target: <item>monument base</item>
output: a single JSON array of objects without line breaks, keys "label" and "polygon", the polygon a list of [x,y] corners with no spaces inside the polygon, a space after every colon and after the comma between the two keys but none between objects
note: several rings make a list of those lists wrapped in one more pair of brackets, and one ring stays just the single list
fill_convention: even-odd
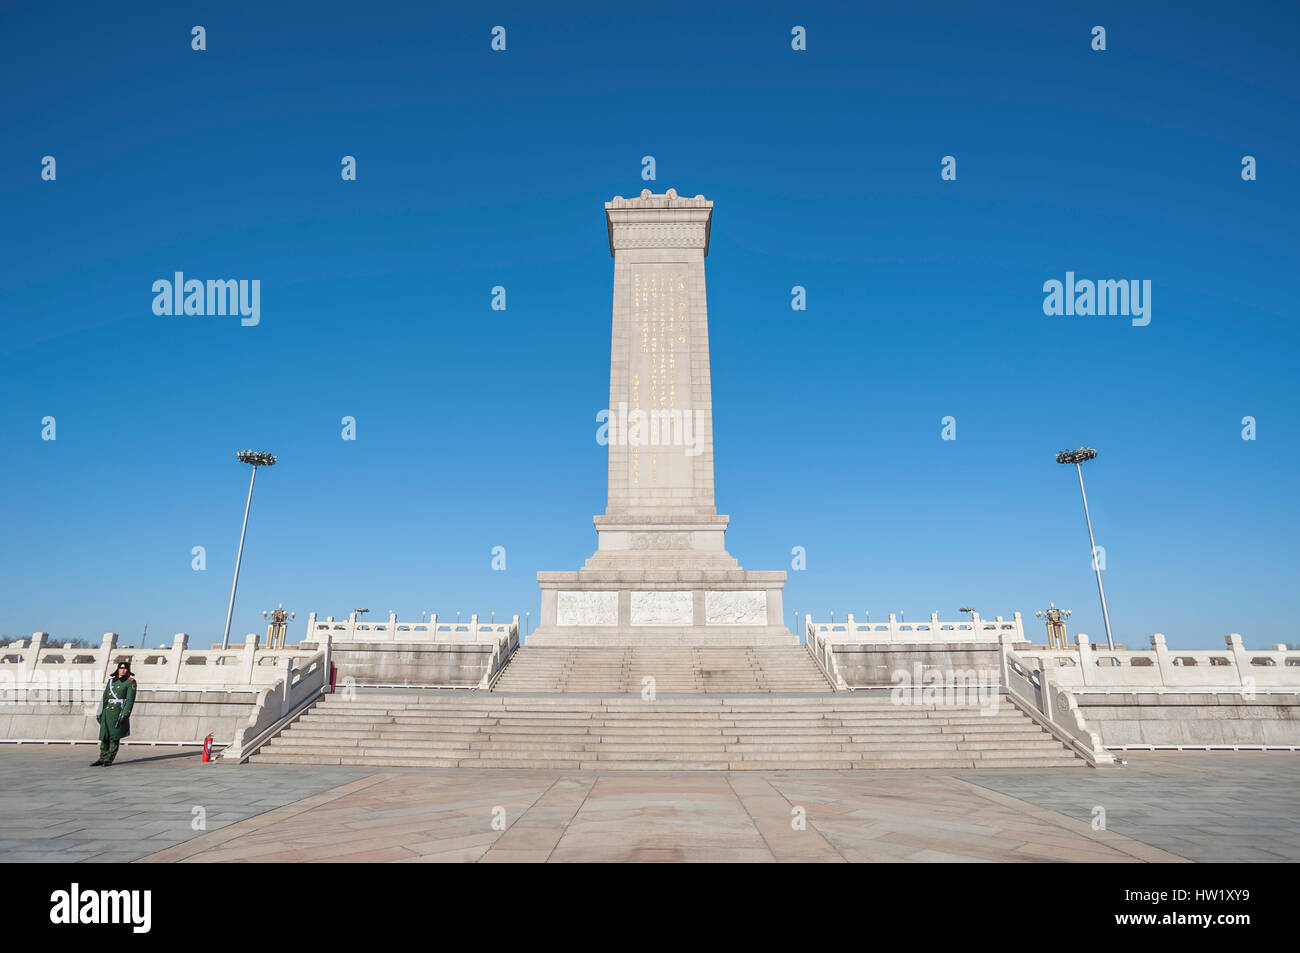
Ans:
[{"label": "monument base", "polygon": [[783,625],[782,594],[785,572],[753,572],[736,569],[698,570],[594,570],[588,569],[575,572],[538,572],[542,598],[539,627],[525,639],[529,646],[701,646],[798,645],[798,638]]}]

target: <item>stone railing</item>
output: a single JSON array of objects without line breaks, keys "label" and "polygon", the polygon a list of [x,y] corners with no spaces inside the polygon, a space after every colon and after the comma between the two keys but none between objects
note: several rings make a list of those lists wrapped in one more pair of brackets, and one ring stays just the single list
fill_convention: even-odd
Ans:
[{"label": "stone railing", "polygon": [[1088,726],[1070,689],[1057,683],[1050,672],[1035,671],[1028,660],[1015,651],[1008,643],[1001,645],[1001,681],[1012,701],[1044,728],[1079,754],[1094,767],[1115,765],[1115,759],[1105,748],[1099,735]]},{"label": "stone railing", "polygon": [[1108,650],[1091,645],[1088,635],[1078,634],[1074,649],[1047,649],[1036,647],[1018,650],[1017,655],[1030,671],[1047,673],[1056,684],[1077,691],[1133,690],[1158,691],[1197,689],[1239,692],[1256,690],[1294,692],[1300,690],[1300,652],[1278,645],[1272,650],[1246,650],[1239,633],[1226,636],[1226,650],[1172,650],[1167,647],[1164,634],[1152,634],[1150,650]]},{"label": "stone railing", "polygon": [[478,614],[471,615],[468,621],[439,620],[435,613],[427,622],[399,621],[394,613],[390,613],[386,620],[361,621],[354,612],[346,620],[337,620],[332,616],[321,620],[316,613],[310,613],[304,641],[315,643],[322,642],[328,633],[335,644],[342,642],[368,642],[458,643],[498,641],[503,635],[518,642],[519,619],[516,613],[509,622],[480,623]]},{"label": "stone railing", "polygon": [[264,743],[278,733],[329,688],[331,646],[327,638],[320,650],[284,672],[283,677],[274,684],[263,689],[247,722],[236,734],[231,744],[221,754],[221,760],[228,763],[243,763]]},{"label": "stone railing", "polygon": [[478,686],[480,690],[490,690],[503,670],[507,662],[519,646],[518,628],[516,616],[516,624],[512,626],[506,634],[499,634],[495,642],[491,658],[486,671]]},{"label": "stone railing", "polygon": [[250,633],[243,644],[225,649],[190,649],[186,633],[175,634],[171,647],[139,648],[117,646],[118,634],[106,632],[98,648],[72,648],[47,644],[48,634],[37,632],[29,639],[0,648],[0,691],[43,691],[83,690],[98,693],[119,662],[128,662],[140,688],[186,690],[253,688],[274,684],[303,657],[313,653],[293,647],[281,649],[259,649],[259,635]]},{"label": "stone railing", "polygon": [[1021,614],[1016,611],[1010,621],[998,616],[993,620],[983,619],[975,612],[970,620],[941,621],[936,612],[923,622],[900,622],[892,612],[887,622],[856,621],[853,614],[849,614],[844,622],[816,622],[806,616],[806,632],[815,632],[823,642],[849,641],[867,643],[1001,642],[1004,635],[1011,635],[1013,642],[1026,642]]},{"label": "stone railing", "polygon": [[836,691],[846,691],[850,689],[836,663],[833,643],[826,634],[819,631],[817,626],[809,617],[805,625],[805,646],[823,672],[834,686]]}]

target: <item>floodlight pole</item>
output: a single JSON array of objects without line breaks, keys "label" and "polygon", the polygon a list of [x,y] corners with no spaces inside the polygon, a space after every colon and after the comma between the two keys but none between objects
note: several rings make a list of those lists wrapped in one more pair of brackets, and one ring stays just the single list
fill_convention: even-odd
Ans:
[{"label": "floodlight pole", "polygon": [[243,450],[236,454],[237,461],[251,464],[253,470],[251,478],[243,521],[232,586],[223,636],[222,651],[227,650],[235,597],[251,502],[257,469],[261,466],[273,466],[277,461],[272,453]]},{"label": "floodlight pole", "polygon": [[252,472],[241,532],[227,614],[223,635],[222,646],[223,651],[227,649],[237,585],[245,538],[247,525],[255,479],[258,468],[255,464],[252,468]]},{"label": "floodlight pole", "polygon": [[1096,576],[1109,649],[1113,651],[1115,647],[1111,628],[1099,561],[1097,557],[1097,551],[1082,474],[1081,462],[1076,460],[1075,464],[1079,479],[1085,515],[1090,541],[1092,559]]},{"label": "floodlight pole", "polygon": [[1075,464],[1078,474],[1086,521],[1090,542],[1093,565],[1096,576],[1109,649],[1114,651],[1114,643],[1104,591],[1100,564],[1097,557],[1097,549],[1093,532],[1081,466],[1082,462],[1096,458],[1098,454],[1096,450],[1090,447],[1082,447],[1075,450],[1063,450],[1056,455],[1056,463],[1061,464]]}]

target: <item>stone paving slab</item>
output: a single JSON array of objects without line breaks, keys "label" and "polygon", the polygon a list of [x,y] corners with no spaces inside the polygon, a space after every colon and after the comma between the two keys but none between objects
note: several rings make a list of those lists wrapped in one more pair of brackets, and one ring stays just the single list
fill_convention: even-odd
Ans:
[{"label": "stone paving slab", "polygon": [[967,783],[1090,825],[1096,807],[1103,808],[1108,830],[1198,862],[1300,862],[1300,752],[1122,752],[1128,764],[1122,768],[1084,772],[1068,777],[1050,772],[964,774]]},{"label": "stone paving slab", "polygon": [[198,752],[124,745],[114,765],[106,768],[88,766],[99,754],[93,745],[23,746],[0,744],[0,861],[117,862],[134,859],[195,838],[194,807],[203,807],[207,832],[214,832],[267,811],[331,789],[374,773],[360,768],[327,768],[306,772],[290,767],[268,765],[254,774],[233,767],[202,763]]},{"label": "stone paving slab", "polygon": [[[1129,767],[1106,771],[1040,768],[975,773],[934,770],[589,773],[524,769],[341,768],[312,765],[204,766],[196,753],[157,755],[144,748],[126,752],[111,769],[89,768],[91,749],[0,747],[0,862],[597,862],[1176,862],[1186,860],[1300,860],[1300,823],[1293,818],[1300,756],[1271,753],[1157,754],[1131,755]],[[207,830],[191,829],[193,806],[207,807]],[[1092,807],[1105,806],[1107,829],[1093,830]]]}]

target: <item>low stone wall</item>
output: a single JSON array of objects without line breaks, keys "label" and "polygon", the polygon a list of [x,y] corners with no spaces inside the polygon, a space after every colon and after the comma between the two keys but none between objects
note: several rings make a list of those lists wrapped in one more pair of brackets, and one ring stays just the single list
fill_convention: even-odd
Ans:
[{"label": "low stone wall", "polygon": [[[491,672],[499,650],[496,643],[455,644],[374,642],[334,642],[331,649],[331,658],[337,669],[337,685],[341,688],[349,677],[358,685],[440,686],[475,687]],[[301,643],[302,648],[312,650],[316,647],[314,643]]]},{"label": "low stone wall", "polygon": [[964,684],[1000,684],[1001,658],[999,642],[975,643],[890,644],[886,643],[833,643],[829,645],[835,669],[847,688],[890,687],[901,684],[895,673],[906,673],[902,684],[920,685],[933,684],[952,684],[955,679]]},{"label": "low stone wall", "polygon": [[[248,690],[208,691],[139,690],[131,718],[131,733],[126,743],[200,743],[210,731],[217,745],[229,745],[255,709],[260,689],[251,686]],[[99,698],[98,692],[84,702],[72,701],[51,702],[25,700],[25,692],[0,691],[0,741],[97,741],[99,729],[95,716]]]},{"label": "low stone wall", "polygon": [[1233,692],[1090,693],[1075,690],[1074,697],[1090,728],[1099,734],[1105,747],[1142,746],[1300,746],[1300,693],[1256,693],[1252,699]]},{"label": "low stone wall", "polygon": [[1130,650],[1118,645],[1114,650],[1091,644],[1088,635],[1078,633],[1074,649],[1052,649],[1036,646],[1016,649],[1017,658],[1027,669],[1048,675],[1054,683],[1080,691],[1128,691],[1142,693],[1155,689],[1193,693],[1272,691],[1292,692],[1300,690],[1300,651],[1286,649],[1286,644],[1277,644],[1271,649],[1246,649],[1242,635],[1232,632],[1225,637],[1225,650],[1168,649],[1164,634],[1153,633],[1150,650]]},{"label": "low stone wall", "polygon": [[973,612],[969,619],[942,621],[936,611],[926,620],[915,622],[900,621],[894,613],[889,614],[887,622],[857,621],[851,612],[843,622],[817,622],[809,615],[805,617],[805,642],[815,637],[828,642],[871,643],[971,643],[1009,641],[1013,643],[1027,643],[1021,613],[1015,612],[1009,621],[998,615],[992,620],[982,618],[978,612]]},{"label": "low stone wall", "polygon": [[472,643],[497,641],[505,637],[517,642],[519,635],[519,618],[516,613],[509,622],[495,622],[481,623],[477,613],[471,615],[468,621],[439,619],[436,613],[419,622],[398,620],[395,612],[391,612],[386,620],[377,618],[365,622],[355,611],[346,619],[336,619],[331,615],[322,621],[314,611],[308,618],[307,631],[303,638],[305,643],[318,644],[327,637],[338,643],[358,642],[365,643]]}]

